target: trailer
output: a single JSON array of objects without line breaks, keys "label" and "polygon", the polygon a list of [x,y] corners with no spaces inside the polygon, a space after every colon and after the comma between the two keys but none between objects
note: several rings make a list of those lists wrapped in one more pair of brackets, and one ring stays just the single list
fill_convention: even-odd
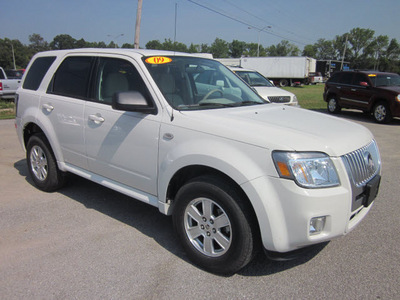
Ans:
[{"label": "trailer", "polygon": [[330,78],[333,73],[337,71],[344,70],[349,70],[349,67],[350,63],[348,62],[336,60],[318,60],[317,63],[316,67],[316,71],[321,73],[324,78],[325,81]]},{"label": "trailer", "polygon": [[292,85],[303,84],[307,84],[311,83],[310,73],[316,73],[316,59],[308,57],[244,57],[240,59],[240,66],[247,69],[254,69],[266,77],[274,81],[275,84],[282,87]]}]

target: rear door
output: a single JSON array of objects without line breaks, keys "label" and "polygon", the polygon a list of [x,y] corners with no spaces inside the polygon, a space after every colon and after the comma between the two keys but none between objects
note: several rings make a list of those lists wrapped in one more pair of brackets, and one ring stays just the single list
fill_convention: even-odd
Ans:
[{"label": "rear door", "polygon": [[95,58],[91,56],[75,56],[67,56],[60,65],[55,73],[46,93],[41,99],[41,113],[45,115],[52,126],[48,127],[54,129],[54,135],[52,139],[57,139],[62,151],[63,157],[65,163],[85,169],[87,168],[87,162],[85,150],[84,133],[84,110],[85,102],[88,96],[90,83],[90,76],[94,64]]},{"label": "rear door", "polygon": [[111,108],[112,97],[115,93],[136,90],[149,97],[150,93],[134,62],[123,58],[115,57],[99,57],[94,86],[93,99],[87,102],[84,111],[85,139],[86,151],[88,159],[89,170],[94,173],[139,190],[155,195],[157,194],[158,147],[160,124],[160,115],[151,115],[134,112],[128,112],[115,110]]}]

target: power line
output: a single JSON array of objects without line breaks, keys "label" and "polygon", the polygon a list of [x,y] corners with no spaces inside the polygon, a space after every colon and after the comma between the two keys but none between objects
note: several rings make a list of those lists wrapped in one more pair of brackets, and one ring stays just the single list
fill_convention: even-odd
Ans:
[{"label": "power line", "polygon": [[[310,41],[314,41],[313,40],[306,37],[300,35],[292,31],[288,30],[281,26],[276,24],[269,21],[268,22],[264,19],[242,8],[228,0],[224,0],[226,3],[246,13],[252,17],[257,19],[261,21],[265,24],[268,25],[272,25],[275,27],[280,28],[288,33],[292,35],[296,35],[303,38],[304,39],[306,39]],[[278,12],[280,12],[279,9]]]},{"label": "power line", "polygon": [[190,2],[196,5],[213,12],[225,17],[242,24],[257,30],[261,32],[264,32],[271,35],[290,41],[294,42],[299,44],[306,45],[305,43],[297,41],[281,35],[268,31],[263,30],[266,28],[261,28],[248,22],[239,19],[231,16],[226,13],[224,13],[215,9],[211,8],[207,6],[196,2],[192,0],[187,0]]}]

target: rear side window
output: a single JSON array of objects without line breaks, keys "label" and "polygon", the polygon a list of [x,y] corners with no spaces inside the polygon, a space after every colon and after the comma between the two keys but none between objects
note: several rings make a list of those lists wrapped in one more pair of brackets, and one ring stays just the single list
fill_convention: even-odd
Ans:
[{"label": "rear side window", "polygon": [[50,85],[48,92],[64,96],[79,98],[83,99],[88,97],[90,76],[94,59],[93,57],[85,56],[82,57],[74,56],[73,57],[69,57],[64,60],[56,72]]},{"label": "rear side window", "polygon": [[351,84],[352,81],[353,73],[342,73],[340,78],[338,82],[344,84]]},{"label": "rear side window", "polygon": [[39,87],[45,75],[52,64],[56,58],[56,57],[52,56],[50,57],[40,57],[35,60],[29,70],[28,74],[27,74],[23,84],[23,88],[25,89],[32,90],[37,90]]}]

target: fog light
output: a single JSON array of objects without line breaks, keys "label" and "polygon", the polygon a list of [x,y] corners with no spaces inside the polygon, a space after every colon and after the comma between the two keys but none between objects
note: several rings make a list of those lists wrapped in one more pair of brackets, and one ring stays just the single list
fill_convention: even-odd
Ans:
[{"label": "fog light", "polygon": [[322,232],[324,229],[326,221],[326,216],[322,216],[324,217],[316,217],[311,219],[310,221],[309,234],[312,235],[316,235]]}]

